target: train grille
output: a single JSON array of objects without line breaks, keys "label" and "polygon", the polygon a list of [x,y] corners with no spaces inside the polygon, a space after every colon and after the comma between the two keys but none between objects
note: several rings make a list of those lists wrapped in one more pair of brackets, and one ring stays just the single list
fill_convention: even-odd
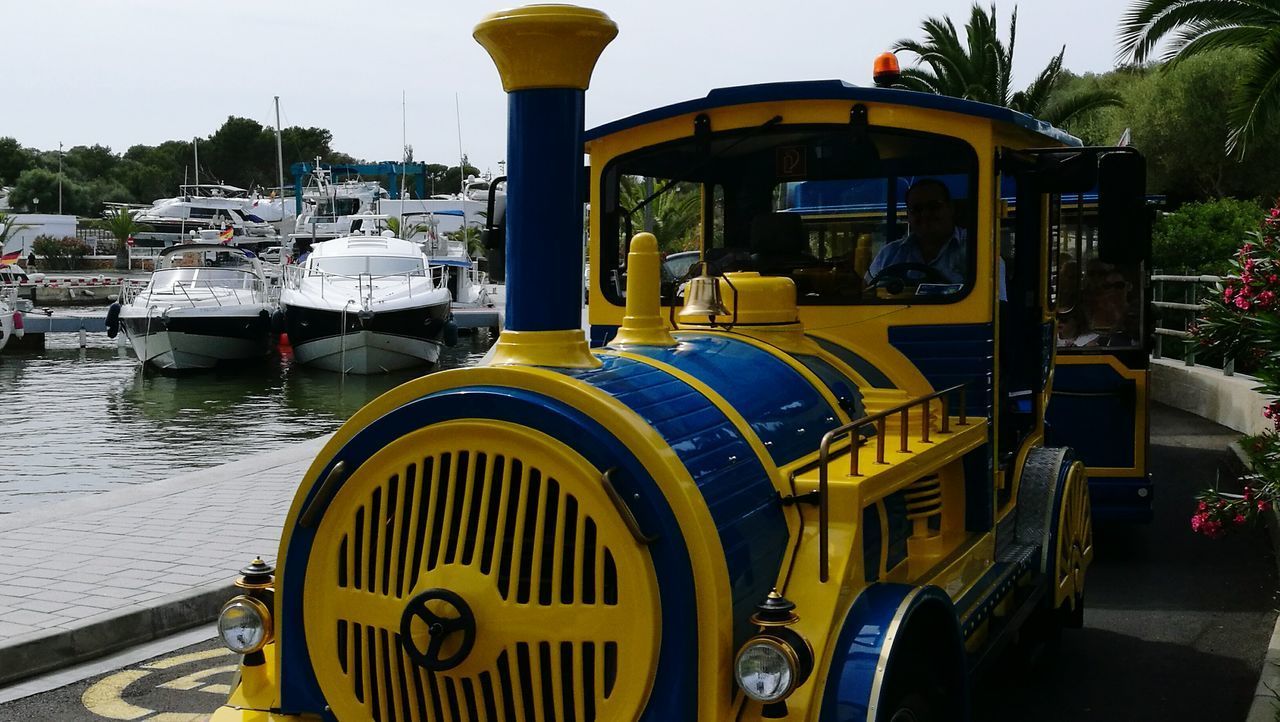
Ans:
[{"label": "train grille", "polygon": [[[569,459],[566,447],[551,455],[536,446],[500,453],[485,449],[512,449],[511,443],[476,448],[474,434],[435,434],[435,447],[443,437],[470,442],[471,448],[418,449],[411,455],[381,453],[361,468],[340,490],[319,528],[308,571],[307,589],[320,613],[314,618],[309,598],[306,627],[311,656],[326,697],[338,716],[389,722],[448,722],[467,720],[587,721],[616,718],[642,701],[618,679],[650,679],[656,624],[649,598],[656,594],[647,560],[602,492],[598,471]],[[406,651],[407,643],[424,650],[426,637],[403,640],[400,621],[409,602],[425,589],[449,589],[465,600],[476,617],[475,646],[458,666],[442,671],[427,670]]]}]

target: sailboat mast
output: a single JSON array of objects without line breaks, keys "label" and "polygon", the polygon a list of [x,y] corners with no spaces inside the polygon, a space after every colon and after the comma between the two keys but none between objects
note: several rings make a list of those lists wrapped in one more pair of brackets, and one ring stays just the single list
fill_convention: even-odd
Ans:
[{"label": "sailboat mast", "polygon": [[[285,222],[285,204],[284,175],[282,145],[282,136],[279,103],[279,97],[277,94],[274,98],[276,121],[276,131],[277,151],[280,211],[281,217],[281,230],[283,230]],[[279,262],[282,267],[289,252],[283,250],[279,255]]]},{"label": "sailboat mast", "polygon": [[199,172],[198,149],[198,138],[193,138],[194,164],[194,175],[196,191],[198,196],[199,190]]},{"label": "sailboat mast", "polygon": [[463,150],[460,121],[460,105],[457,92],[455,92],[455,119],[459,150],[459,195],[463,212],[462,237],[467,256],[470,257],[470,251],[467,236],[469,225],[469,219],[467,207],[467,196],[465,192],[465,157]]}]

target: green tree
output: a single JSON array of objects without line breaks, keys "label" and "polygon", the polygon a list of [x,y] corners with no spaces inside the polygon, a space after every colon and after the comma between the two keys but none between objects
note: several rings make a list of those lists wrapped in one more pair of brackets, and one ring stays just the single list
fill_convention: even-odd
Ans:
[{"label": "green tree", "polygon": [[139,224],[136,220],[134,215],[129,209],[123,209],[93,224],[94,227],[107,230],[117,241],[115,265],[116,270],[129,270],[129,250],[127,240],[138,233],[149,231],[150,227],[145,224]]},{"label": "green tree", "polygon": [[74,146],[66,151],[63,158],[63,167],[66,174],[78,180],[89,181],[109,178],[120,161],[120,157],[112,152],[109,147],[96,144],[92,146]]},{"label": "green tree", "polygon": [[1258,202],[1224,198],[1209,201],[1188,203],[1171,213],[1165,214],[1158,219],[1153,229],[1153,267],[1169,273],[1188,272],[1225,275],[1231,270],[1232,259],[1243,242],[1258,228],[1264,210]]},{"label": "green tree", "polygon": [[22,147],[18,141],[11,137],[0,137],[0,186],[14,183],[22,172],[33,165],[33,154],[29,149]]},{"label": "green tree", "polygon": [[903,39],[894,44],[894,51],[909,51],[917,56],[916,66],[903,69],[901,84],[908,89],[963,98],[1011,108],[1057,125],[1062,124],[1079,115],[1099,108],[1119,105],[1123,102],[1118,94],[1102,89],[1082,90],[1070,93],[1060,92],[1065,45],[1026,89],[1015,91],[1012,83],[1017,11],[1012,14],[1007,45],[999,37],[995,6],[986,11],[975,3],[965,28],[965,40],[961,39],[954,22],[948,17],[929,17],[922,24],[925,40]]},{"label": "green tree", "polygon": [[[653,211],[653,232],[658,240],[661,251],[665,253],[696,249],[698,245],[698,233],[701,216],[701,197],[699,185],[689,183],[676,183],[675,185],[653,196],[648,205]],[[642,178],[634,176],[623,176],[620,183],[620,205],[625,209],[632,210],[631,217],[634,232],[643,231],[644,209],[638,207],[653,193],[663,189],[667,181],[656,179],[652,191],[648,191]]]},{"label": "green tree", "polygon": [[1261,131],[1271,126],[1280,111],[1280,3],[1273,0],[1136,0],[1121,18],[1120,53],[1138,63],[1149,61],[1159,43],[1166,42],[1165,67],[1171,69],[1184,60],[1226,48],[1245,50],[1238,94],[1227,108],[1232,126],[1225,147],[1243,155],[1251,141],[1260,138]]},{"label": "green tree", "polygon": [[[16,207],[22,207],[33,211],[38,207],[43,213],[58,213],[59,179],[57,173],[43,168],[29,168],[19,176],[10,195],[10,204]],[[89,211],[90,205],[85,185],[64,176],[62,180],[62,212],[66,214],[82,214]]]},{"label": "green tree", "polygon": [[1261,198],[1268,203],[1280,192],[1280,144],[1256,143],[1246,157],[1233,157],[1224,150],[1232,131],[1232,121],[1221,111],[1232,104],[1238,91],[1238,80],[1246,71],[1247,51],[1227,49],[1186,59],[1165,72],[1157,68],[1125,68],[1099,76],[1071,77],[1067,85],[1105,87],[1120,93],[1125,98],[1125,107],[1109,108],[1067,122],[1066,129],[1091,144],[1114,144],[1126,129],[1130,130],[1132,141],[1147,157],[1149,190],[1168,195],[1175,204],[1189,200],[1204,200],[1228,196],[1245,199]]}]

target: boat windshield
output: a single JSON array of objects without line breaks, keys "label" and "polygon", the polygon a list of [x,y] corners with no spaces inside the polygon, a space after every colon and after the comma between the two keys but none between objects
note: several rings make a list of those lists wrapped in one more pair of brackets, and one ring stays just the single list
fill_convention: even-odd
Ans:
[{"label": "boat windshield", "polygon": [[346,256],[313,259],[311,269],[312,274],[327,274],[353,277],[366,274],[373,276],[408,275],[425,275],[425,267],[421,258],[405,257],[361,256]]},{"label": "boat windshield", "polygon": [[159,270],[153,274],[150,288],[153,293],[180,292],[185,289],[200,288],[204,289],[215,288],[222,288],[240,290],[251,290],[255,288],[256,277],[247,269],[223,268],[174,268]]}]

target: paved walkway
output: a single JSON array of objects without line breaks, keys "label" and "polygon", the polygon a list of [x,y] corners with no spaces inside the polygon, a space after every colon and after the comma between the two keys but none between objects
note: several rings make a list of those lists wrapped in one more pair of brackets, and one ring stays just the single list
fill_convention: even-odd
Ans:
[{"label": "paved walkway", "polygon": [[283,521],[299,480],[327,437],[161,481],[0,516],[0,685],[208,621],[229,596],[237,570],[258,555],[274,562]]}]

